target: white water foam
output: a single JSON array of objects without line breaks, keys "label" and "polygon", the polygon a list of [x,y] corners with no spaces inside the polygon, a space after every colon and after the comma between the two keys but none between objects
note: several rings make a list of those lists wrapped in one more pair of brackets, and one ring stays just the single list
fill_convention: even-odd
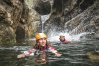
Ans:
[{"label": "white water foam", "polygon": [[87,32],[81,33],[77,35],[70,35],[69,33],[65,32],[66,33],[60,32],[56,32],[54,33],[53,31],[52,35],[51,33],[48,39],[48,41],[53,42],[59,42],[59,37],[60,35],[64,35],[66,40],[71,41],[80,41],[80,37],[84,35],[89,34]]}]

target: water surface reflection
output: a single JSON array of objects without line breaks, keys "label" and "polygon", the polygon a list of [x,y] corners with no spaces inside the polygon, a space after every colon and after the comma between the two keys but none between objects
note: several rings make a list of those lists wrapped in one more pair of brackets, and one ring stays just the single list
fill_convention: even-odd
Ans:
[{"label": "water surface reflection", "polygon": [[74,42],[64,45],[60,45],[56,43],[54,43],[54,46],[57,47],[58,51],[62,53],[63,55],[60,57],[56,57],[51,53],[48,52],[42,53],[38,55],[28,57],[20,59],[18,59],[16,58],[18,54],[19,54],[23,51],[28,49],[29,48],[31,47],[29,46],[16,46],[8,48],[5,48],[1,47],[0,52],[0,66],[99,66],[98,62],[92,62],[88,57],[87,53],[91,51],[98,51],[99,49],[99,41],[95,40],[86,40],[88,41],[78,42]]}]

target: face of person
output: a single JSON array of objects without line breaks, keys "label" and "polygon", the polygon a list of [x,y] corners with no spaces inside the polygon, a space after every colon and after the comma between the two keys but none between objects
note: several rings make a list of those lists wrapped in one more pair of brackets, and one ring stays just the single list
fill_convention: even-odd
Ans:
[{"label": "face of person", "polygon": [[38,40],[38,42],[41,46],[45,46],[47,41],[46,38],[42,38]]},{"label": "face of person", "polygon": [[65,40],[65,36],[60,36],[59,40],[60,38],[60,42],[61,41]]}]

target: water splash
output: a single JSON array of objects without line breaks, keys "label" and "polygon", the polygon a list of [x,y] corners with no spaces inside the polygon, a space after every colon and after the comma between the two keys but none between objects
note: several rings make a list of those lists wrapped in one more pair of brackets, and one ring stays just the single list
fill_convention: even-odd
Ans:
[{"label": "water splash", "polygon": [[51,33],[51,34],[48,39],[48,41],[53,42],[59,42],[59,37],[60,35],[64,35],[66,40],[71,41],[80,41],[81,36],[83,36],[90,33],[86,32],[75,35],[71,35],[67,32],[55,32]]},{"label": "water splash", "polygon": [[87,34],[87,32],[85,32],[75,35],[71,35],[72,37],[72,41],[80,41],[81,36],[83,36]]}]

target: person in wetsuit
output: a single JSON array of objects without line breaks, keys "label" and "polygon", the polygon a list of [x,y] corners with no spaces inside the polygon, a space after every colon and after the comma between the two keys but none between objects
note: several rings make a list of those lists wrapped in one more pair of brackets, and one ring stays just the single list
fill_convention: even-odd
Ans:
[{"label": "person in wetsuit", "polygon": [[47,36],[43,33],[37,33],[35,37],[36,39],[36,43],[33,48],[26,51],[24,51],[24,53],[18,55],[17,58],[22,58],[32,55],[34,55],[35,52],[39,50],[39,51],[44,52],[47,50],[48,50],[53,53],[55,54],[55,56],[59,57],[59,56],[63,55],[59,53],[56,49],[57,48],[55,48],[49,44],[47,44]]},{"label": "person in wetsuit", "polygon": [[59,39],[61,44],[67,44],[71,42],[67,40],[66,41],[65,37],[66,36],[60,35]]}]

